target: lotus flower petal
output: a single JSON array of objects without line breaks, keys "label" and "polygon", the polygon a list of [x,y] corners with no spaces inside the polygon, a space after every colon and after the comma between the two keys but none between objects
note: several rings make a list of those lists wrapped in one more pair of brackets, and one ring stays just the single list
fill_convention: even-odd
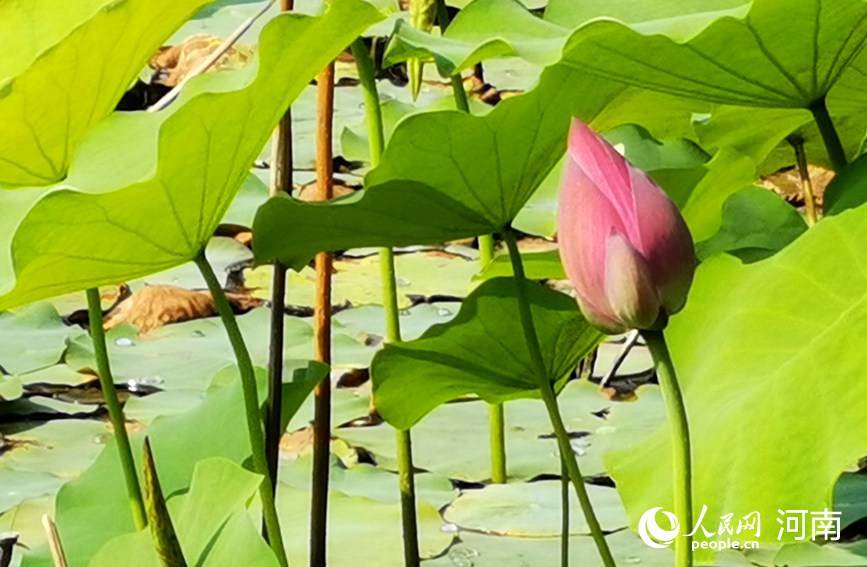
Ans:
[{"label": "lotus flower petal", "polygon": [[622,234],[614,233],[606,241],[605,292],[610,304],[618,320],[624,323],[626,328],[650,328],[656,323],[660,313],[660,296],[653,283],[649,266],[642,256]]},{"label": "lotus flower petal", "polygon": [[633,167],[607,142],[581,121],[574,120],[570,136],[567,160],[560,200],[558,239],[566,273],[575,289],[578,302],[586,319],[605,332],[618,333],[631,328],[655,328],[666,323],[668,316],[683,308],[695,269],[694,245],[686,224],[674,203],[645,173]]}]

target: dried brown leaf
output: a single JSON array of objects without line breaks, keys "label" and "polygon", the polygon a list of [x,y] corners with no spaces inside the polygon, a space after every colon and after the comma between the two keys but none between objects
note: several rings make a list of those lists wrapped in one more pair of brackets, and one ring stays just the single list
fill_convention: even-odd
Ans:
[{"label": "dried brown leaf", "polygon": [[[193,290],[172,286],[153,285],[145,287],[117,305],[105,316],[105,328],[109,329],[124,323],[134,325],[143,334],[167,324],[214,316],[217,312],[210,292],[205,290]],[[236,313],[243,313],[262,304],[261,300],[242,293],[227,293],[228,299]]]}]

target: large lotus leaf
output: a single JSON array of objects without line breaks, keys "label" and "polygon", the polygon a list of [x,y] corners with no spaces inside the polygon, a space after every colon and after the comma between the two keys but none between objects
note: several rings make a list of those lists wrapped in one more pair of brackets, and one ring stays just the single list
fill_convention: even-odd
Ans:
[{"label": "large lotus leaf", "polygon": [[[739,105],[770,107],[774,112],[762,112],[755,122],[739,109],[722,111],[751,129],[735,128],[730,133],[725,119],[710,119],[720,123],[721,138],[739,147],[747,143],[769,145],[765,154],[750,156],[767,168],[792,163],[792,152],[782,140],[796,130],[809,144],[814,161],[826,160],[824,147],[810,115],[802,110],[825,96],[848,155],[855,155],[865,126],[862,110],[867,100],[862,84],[867,58],[859,56],[867,29],[864,18],[867,9],[860,1],[799,0],[793,3],[768,0],[750,3],[742,0],[700,0],[672,3],[630,1],[614,3],[561,1],[550,4],[543,20],[538,20],[513,0],[478,0],[460,14],[442,37],[429,35],[399,25],[386,57],[395,61],[412,56],[432,56],[444,74],[458,72],[486,58],[513,54],[540,64],[559,64],[582,68],[596,77],[582,76],[581,92],[593,91],[585,87],[602,78],[648,89],[638,96],[649,96],[648,91],[658,91],[692,99]],[[658,117],[647,114],[638,122],[657,125]],[[770,135],[756,141],[756,131]],[[692,110],[703,112],[695,101]],[[775,149],[772,160],[766,160],[770,151]],[[798,26],[788,25],[796,17]]]},{"label": "large lotus leaf", "polygon": [[[196,463],[210,457],[222,457],[242,464],[249,456],[249,441],[246,432],[242,393],[236,369],[231,369],[217,379],[202,401],[185,413],[157,418],[148,428],[147,433],[153,448],[156,465],[164,493],[168,497],[189,487]],[[57,522],[70,564],[82,564],[109,540],[134,531],[116,447],[112,439],[106,446],[93,465],[78,478],[63,487],[57,497]],[[131,437],[135,457],[141,454],[142,434]],[[258,373],[260,391],[265,387],[265,373]],[[35,557],[30,565],[42,565]]]},{"label": "large lotus leaf", "polygon": [[628,83],[683,96],[722,103],[779,108],[805,108],[826,95],[845,69],[860,53],[867,34],[867,6],[859,0],[795,0],[787,2],[772,0],[755,0],[746,14],[727,15],[712,21],[705,28],[684,30],[665,21],[630,26],[614,21],[599,21],[587,24],[571,37],[563,63],[596,74]]},{"label": "large lotus leaf", "polygon": [[399,22],[385,57],[387,63],[392,64],[413,57],[433,56],[442,75],[446,76],[460,72],[486,59],[507,56],[518,56],[539,65],[549,65],[559,61],[564,47],[575,29],[601,18],[619,20],[645,32],[681,36],[697,33],[701,28],[722,17],[742,15],[749,5],[742,0],[696,0],[689,5],[636,1],[615,3],[607,2],[556,2],[548,6],[543,20],[535,16],[516,0],[475,0],[460,12],[441,37],[423,33]]},{"label": "large lotus leaf", "polygon": [[715,19],[727,15],[736,15],[750,5],[746,0],[680,0],[676,2],[645,2],[638,0],[615,2],[604,0],[585,0],[581,2],[574,2],[570,0],[550,0],[544,13],[544,20],[566,27],[576,27],[597,18],[612,18],[628,24],[640,24],[644,21],[660,30],[676,29],[686,34],[694,33]]},{"label": "large lotus leaf", "polygon": [[[195,564],[204,567],[221,567],[227,565],[254,565],[258,567],[275,567],[279,565],[274,554],[262,537],[249,512],[245,509],[237,509],[219,526],[219,530],[211,534],[208,542],[209,546]],[[113,567],[117,565],[118,557],[125,557],[124,565],[128,567],[159,567],[163,565],[155,552],[149,528],[141,531],[120,536],[104,545],[87,565],[91,567]]]},{"label": "large lotus leaf", "polygon": [[66,184],[48,193],[29,212],[16,231],[12,247],[16,278],[15,289],[0,299],[0,309],[62,293],[133,278],[170,268],[192,258],[206,243],[248,173],[248,169],[271,134],[272,128],[292,99],[300,93],[310,79],[367,26],[382,16],[369,4],[361,0],[335,1],[321,17],[286,14],[272,20],[260,35],[258,64],[233,72],[204,75],[191,82],[181,99],[161,113],[111,117],[83,143]]},{"label": "large lotus leaf", "polygon": [[[793,147],[789,140],[802,140],[809,163],[832,167],[826,148],[815,121],[808,110],[787,108],[758,108],[718,105],[709,116],[703,116],[695,122],[695,131],[702,146],[710,152],[722,148],[729,148],[748,156],[756,163],[760,174],[770,174],[795,163],[795,155]],[[863,110],[867,99],[844,101],[841,85],[848,77],[848,72],[828,97],[828,107],[847,156],[858,156],[862,151],[861,146],[867,124]],[[852,66],[850,72],[856,69]]]},{"label": "large lotus leaf", "polygon": [[[693,438],[695,514],[708,505],[707,517],[710,524],[729,512],[738,517],[758,510],[763,521],[761,539],[776,540],[778,510],[822,510],[830,507],[836,478],[867,452],[867,434],[862,425],[867,406],[867,386],[863,379],[864,331],[867,320],[867,251],[862,244],[867,236],[867,208],[861,207],[823,220],[786,248],[768,260],[746,265],[726,254],[709,259],[700,266],[685,310],[673,319],[666,333],[683,388]],[[609,467],[634,523],[643,512],[654,506],[672,507],[671,450],[666,426],[639,445],[610,454]],[[809,455],[809,459],[792,459],[792,455]]]},{"label": "large lotus leaf", "polygon": [[[249,472],[227,459],[209,458],[196,463],[188,493],[170,498],[168,504],[187,563],[195,565],[221,565],[238,563],[250,565],[277,565],[276,560],[253,525],[251,516],[244,512],[255,494],[262,479],[261,475]],[[161,564],[156,554],[150,530],[145,530],[123,535],[110,541],[98,551],[89,564],[92,567],[110,567],[116,565],[118,556],[128,555],[136,566],[157,566]],[[231,561],[226,561],[226,553],[231,550]]]},{"label": "large lotus leaf", "polygon": [[[623,89],[618,83],[594,82],[592,97],[575,97],[571,85],[579,84],[580,74],[563,67],[547,70],[539,86],[530,93],[505,100],[483,117],[454,111],[431,112],[412,115],[399,123],[386,149],[381,165],[366,176],[366,190],[326,203],[306,203],[282,195],[270,200],[259,209],[254,225],[256,259],[264,263],[275,259],[300,270],[316,252],[367,246],[398,246],[445,241],[499,231],[513,220],[565,150],[567,129],[571,115],[592,117],[600,114]],[[297,229],[290,233],[285,230],[286,225]],[[306,235],[303,239],[294,237],[296,233]]]},{"label": "large lotus leaf", "polygon": [[90,2],[47,3],[43,2],[6,1],[0,7],[0,122],[6,126],[0,144],[0,185],[44,185],[62,179],[66,173],[72,149],[90,127],[109,113],[149,58],[169,35],[209,0],[99,0]]},{"label": "large lotus leaf", "polygon": [[[492,403],[514,398],[532,396],[539,387],[518,314],[516,280],[509,278],[495,278],[483,283],[464,302],[458,315],[450,322],[432,327],[418,340],[385,346],[374,358],[371,369],[377,408],[382,416],[396,428],[409,428],[440,404],[467,394],[475,394]],[[528,285],[533,318],[543,351],[547,379],[553,382],[561,379],[574,369],[581,358],[600,342],[602,336],[581,317],[572,298],[534,283]]]},{"label": "large lotus leaf", "polygon": [[570,29],[544,21],[532,14],[517,0],[476,0],[461,11],[442,36],[434,36],[415,29],[405,22],[398,22],[385,56],[385,63],[391,65],[415,57],[433,57],[441,74],[447,76],[461,72],[486,59],[507,56],[519,56],[537,65],[550,65],[559,59],[564,44],[569,37]]}]

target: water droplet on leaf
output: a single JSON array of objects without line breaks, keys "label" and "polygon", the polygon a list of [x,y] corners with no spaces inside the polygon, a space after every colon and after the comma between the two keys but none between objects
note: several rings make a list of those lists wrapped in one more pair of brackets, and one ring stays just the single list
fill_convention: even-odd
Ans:
[{"label": "water droplet on leaf", "polygon": [[115,345],[119,347],[130,347],[134,346],[135,343],[129,338],[125,337],[122,337],[115,340]]}]

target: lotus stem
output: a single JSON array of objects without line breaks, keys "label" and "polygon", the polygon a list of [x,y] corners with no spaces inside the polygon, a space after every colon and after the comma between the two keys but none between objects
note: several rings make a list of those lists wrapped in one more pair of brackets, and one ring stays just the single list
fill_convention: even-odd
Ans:
[{"label": "lotus stem", "polygon": [[[405,565],[415,567],[420,564],[414,472],[412,453],[411,434],[409,430],[397,430],[396,435],[397,455]],[[351,50],[356,62],[364,98],[368,132],[371,167],[376,167],[380,162],[384,147],[384,132],[380,102],[374,71],[374,64],[366,47],[359,37],[352,45]],[[379,250],[380,273],[382,290],[382,301],[385,317],[385,340],[389,343],[401,342],[401,335],[394,254],[391,248],[386,247]]]},{"label": "lotus stem", "polygon": [[[315,403],[313,433],[313,459],[310,538],[310,567],[324,567],[327,563],[327,521],[331,426],[331,389],[330,376],[326,376],[314,391]],[[317,81],[316,173],[317,177],[317,189],[314,200],[323,201],[333,198],[333,158],[332,153],[334,86],[334,65],[332,61],[319,75]],[[331,365],[331,321],[332,255],[327,252],[321,252],[315,257],[316,291],[314,310],[314,358],[318,361]]]},{"label": "lotus stem", "polygon": [[144,502],[128,435],[125,425],[125,419],[114,383],[106,345],[100,294],[98,288],[89,288],[86,292],[89,320],[89,328],[97,366],[98,378],[114,433],[115,441],[125,481],[133,521],[137,531],[147,527],[147,519]]},{"label": "lotus stem", "polygon": [[561,567],[569,567],[569,548],[570,526],[570,512],[569,489],[570,483],[567,469],[564,461],[561,458]]},{"label": "lotus stem", "polygon": [[[273,266],[271,301],[268,373],[268,395],[266,404],[265,433],[266,454],[269,474],[272,479],[277,479],[280,441],[282,436],[282,394],[285,317],[284,316],[287,268],[279,262],[275,262]],[[292,121],[291,108],[287,108],[275,132],[272,148],[271,173],[269,192],[270,197],[280,194],[291,194],[293,186],[293,166]],[[283,13],[294,9],[294,0],[281,0],[280,8]],[[267,528],[263,524],[263,535],[267,536]],[[276,483],[272,484],[276,492]]]},{"label": "lotus stem", "polygon": [[264,432],[254,367],[236,319],[225,293],[202,249],[194,258],[194,262],[202,275],[211,293],[216,308],[230,341],[238,365],[244,399],[246,419],[251,448],[253,470],[264,477],[259,489],[263,515],[269,543],[279,563],[283,567],[288,565],[277,513],[274,492],[275,479],[269,475],[265,447]]},{"label": "lotus stem", "polygon": [[846,154],[838,134],[828,110],[824,96],[808,107],[811,112],[817,125],[830,159],[833,169],[838,172],[847,164]]},{"label": "lotus stem", "polygon": [[[505,444],[505,424],[504,409],[502,404],[491,404],[489,408],[491,468],[491,482],[498,484],[507,483],[507,460]],[[456,108],[463,112],[469,113],[470,111],[468,99],[460,73],[456,73],[450,77]],[[484,268],[494,257],[494,240],[492,234],[478,236],[480,259],[480,267]],[[449,21],[445,1],[438,0],[438,22],[443,34],[448,27]]]},{"label": "lotus stem", "polygon": [[799,136],[792,136],[788,140],[793,147],[796,159],[796,163],[800,178],[802,189],[804,193],[806,219],[809,226],[814,226],[818,220],[815,197],[804,146],[804,140]]},{"label": "lotus stem", "polygon": [[532,315],[526,287],[529,282],[526,278],[520,253],[513,233],[508,229],[504,234],[516,282],[517,297],[520,318],[525,338],[536,375],[542,398],[545,404],[556,438],[561,458],[575,491],[593,539],[605,567],[613,567],[615,563],[590,500],[581,472],[559,409],[551,381],[546,369]]},{"label": "lotus stem", "polygon": [[[491,463],[491,482],[497,484],[505,484],[507,480],[507,464],[504,404],[489,404],[490,449]],[[493,260],[494,252],[493,235],[479,235],[480,263],[482,269]]]},{"label": "lotus stem", "polygon": [[491,482],[497,484],[505,484],[507,481],[507,460],[505,442],[505,423],[504,406],[501,402],[497,404],[489,404],[490,449],[491,459]]},{"label": "lotus stem", "polygon": [[[693,525],[692,508],[692,470],[690,436],[687,416],[684,401],[664,335],[661,331],[641,331],[642,336],[647,344],[656,364],[656,370],[665,403],[670,429],[673,457],[674,489],[674,503],[675,513],[681,525],[687,529]],[[692,538],[685,533],[676,539],[675,547],[676,567],[689,567],[693,566],[692,547]]]}]

